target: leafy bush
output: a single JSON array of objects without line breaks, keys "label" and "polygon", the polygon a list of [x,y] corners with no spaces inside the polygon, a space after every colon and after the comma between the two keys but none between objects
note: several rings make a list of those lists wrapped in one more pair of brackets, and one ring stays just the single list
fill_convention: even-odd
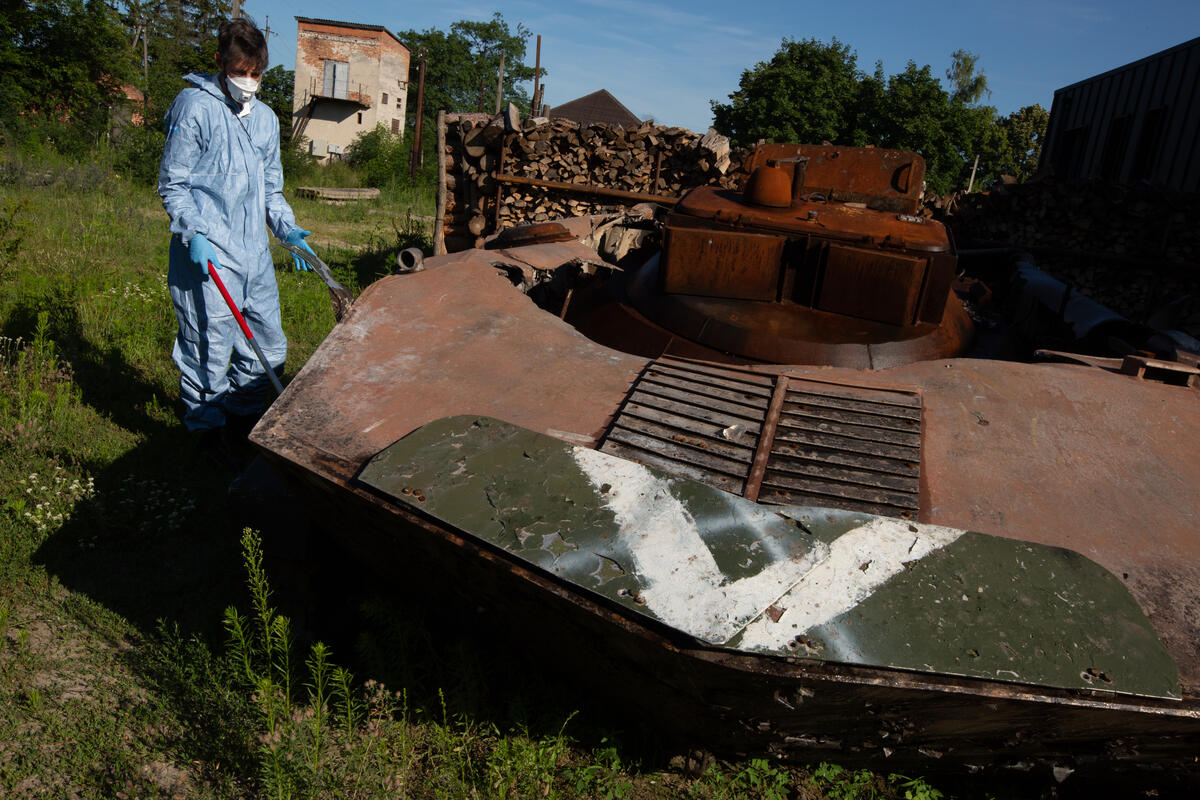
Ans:
[{"label": "leafy bush", "polygon": [[315,173],[319,170],[317,159],[309,153],[309,140],[302,136],[289,138],[281,131],[280,154],[285,183],[287,185],[296,185],[310,182]]},{"label": "leafy bush", "polygon": [[4,278],[9,265],[15,261],[23,243],[23,218],[27,203],[19,199],[7,199],[0,209],[0,281]]},{"label": "leafy bush", "polygon": [[159,125],[130,125],[119,131],[112,140],[113,165],[119,174],[128,176],[137,184],[153,186],[157,183],[158,171],[166,136]]},{"label": "leafy bush", "polygon": [[422,140],[423,162],[415,175],[409,175],[413,142],[412,131],[407,129],[403,137],[392,133],[381,125],[377,125],[374,129],[358,135],[348,149],[345,162],[358,171],[367,185],[382,188],[402,188],[433,185],[436,180],[437,169],[434,154],[436,137],[431,125],[426,124]]},{"label": "leafy bush", "polygon": [[392,184],[403,179],[409,167],[410,151],[404,147],[405,138],[392,133],[382,125],[377,125],[374,129],[357,135],[348,150],[346,160],[348,164],[361,172],[367,184],[371,186],[384,186]]}]

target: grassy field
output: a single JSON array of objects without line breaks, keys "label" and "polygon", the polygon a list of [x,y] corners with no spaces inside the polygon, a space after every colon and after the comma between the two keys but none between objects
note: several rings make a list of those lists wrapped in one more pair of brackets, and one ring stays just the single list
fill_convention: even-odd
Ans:
[{"label": "grassy field", "polygon": [[[233,475],[205,461],[179,422],[177,373],[169,357],[175,326],[166,287],[167,222],[155,193],[96,165],[7,163],[0,175],[0,796],[38,798],[268,797],[917,798],[932,800],[942,794],[924,781],[818,764],[793,770],[763,759],[699,764],[661,748],[636,722],[604,717],[569,687],[548,686],[538,671],[498,645],[448,637],[421,605],[361,576],[360,568],[322,553],[318,564],[258,537],[227,490]],[[378,202],[337,206],[292,199],[298,220],[314,232],[309,241],[352,291],[389,272],[398,248],[427,242],[431,194],[389,192]],[[292,272],[287,252],[275,249],[285,326],[291,344],[286,376],[294,375],[334,323],[325,290],[314,274]]]}]

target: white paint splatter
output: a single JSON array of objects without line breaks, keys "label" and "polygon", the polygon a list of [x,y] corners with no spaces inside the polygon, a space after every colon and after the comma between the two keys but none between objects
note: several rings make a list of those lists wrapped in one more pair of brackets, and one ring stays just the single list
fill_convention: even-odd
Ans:
[{"label": "white paint splatter", "polygon": [[832,620],[865,600],[880,586],[903,570],[906,563],[916,561],[951,544],[963,534],[962,530],[930,525],[913,525],[901,520],[879,517],[844,534],[833,542],[829,556],[801,579],[777,604],[787,610],[775,623],[766,615],[745,626],[740,649],[778,651],[795,637]]},{"label": "white paint splatter", "polygon": [[801,556],[776,560],[755,575],[729,582],[699,534],[699,526],[687,508],[671,491],[671,480],[658,477],[641,465],[597,451],[578,447],[574,449],[575,461],[596,489],[603,505],[614,513],[621,540],[633,556],[635,571],[645,587],[642,593],[647,609],[672,626],[707,642],[723,644],[797,582],[825,553],[824,547],[811,548]]}]

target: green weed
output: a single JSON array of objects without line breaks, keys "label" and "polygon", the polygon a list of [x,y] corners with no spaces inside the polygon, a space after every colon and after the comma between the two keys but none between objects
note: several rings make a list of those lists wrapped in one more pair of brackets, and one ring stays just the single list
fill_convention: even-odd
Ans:
[{"label": "green weed", "polygon": [[868,770],[849,770],[839,765],[822,762],[811,773],[811,783],[831,800],[874,800],[878,798],[890,796],[886,783],[876,774]]},{"label": "green weed", "polygon": [[906,776],[892,773],[888,776],[888,780],[899,789],[903,791],[904,800],[943,800],[944,794],[921,778],[910,778]]},{"label": "green weed", "polygon": [[488,787],[499,797],[559,797],[559,789],[557,782],[560,772],[560,763],[566,755],[569,743],[564,734],[569,718],[555,735],[541,738],[530,736],[527,730],[504,735],[495,730],[496,741],[487,763]]},{"label": "green weed", "polygon": [[576,794],[608,800],[623,800],[631,795],[634,789],[634,783],[626,773],[617,747],[610,743],[607,737],[603,737],[600,742],[600,746],[593,751],[591,763],[575,766],[571,772],[573,788]]},{"label": "green weed", "polygon": [[24,232],[26,223],[24,219],[29,204],[24,200],[19,198],[9,198],[0,209],[0,282],[4,279],[11,269],[23,244]]},{"label": "green weed", "polygon": [[791,787],[791,779],[787,772],[776,767],[766,759],[756,758],[750,760],[749,764],[735,774],[731,784],[734,791],[765,800],[786,800]]}]

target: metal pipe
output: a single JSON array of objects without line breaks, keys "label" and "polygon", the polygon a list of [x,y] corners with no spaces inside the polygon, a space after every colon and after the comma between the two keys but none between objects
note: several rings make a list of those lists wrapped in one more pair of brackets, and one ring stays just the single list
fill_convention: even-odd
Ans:
[{"label": "metal pipe", "polygon": [[1082,293],[1072,290],[1068,285],[1038,268],[1031,260],[1017,260],[1017,275],[1023,283],[1023,292],[1054,313],[1069,327],[1077,340],[1083,339],[1101,324],[1114,321],[1127,321],[1123,317]]},{"label": "metal pipe", "polygon": [[1141,266],[1159,266],[1172,269],[1200,269],[1200,262],[1186,261],[1168,261],[1155,257],[1140,257],[1101,251],[1095,251],[1064,247],[1016,242],[1012,243],[1000,241],[979,239],[970,241],[973,247],[958,250],[960,254],[970,252],[980,252],[998,250],[1018,251],[1047,256],[1076,258],[1086,260],[1095,260]]},{"label": "metal pipe", "polygon": [[416,272],[424,269],[423,262],[423,253],[418,247],[411,247],[401,251],[397,257],[397,261],[400,271],[405,272]]},{"label": "metal pipe", "polygon": [[980,158],[981,157],[977,154],[975,158],[970,178],[969,184],[966,191],[969,193],[972,191],[975,177]]}]

